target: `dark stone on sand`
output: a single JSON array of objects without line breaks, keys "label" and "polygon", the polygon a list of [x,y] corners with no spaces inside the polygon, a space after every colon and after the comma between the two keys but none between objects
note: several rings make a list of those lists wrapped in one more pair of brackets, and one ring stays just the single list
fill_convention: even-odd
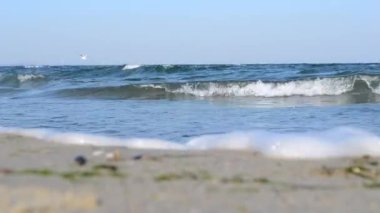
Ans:
[{"label": "dark stone on sand", "polygon": [[9,174],[14,173],[14,171],[10,169],[0,169],[0,174]]},{"label": "dark stone on sand", "polygon": [[140,160],[144,157],[142,156],[144,155],[141,154],[133,156],[133,160]]},{"label": "dark stone on sand", "polygon": [[87,163],[87,159],[83,156],[78,156],[74,159],[76,163],[80,166],[82,166],[86,164]]}]

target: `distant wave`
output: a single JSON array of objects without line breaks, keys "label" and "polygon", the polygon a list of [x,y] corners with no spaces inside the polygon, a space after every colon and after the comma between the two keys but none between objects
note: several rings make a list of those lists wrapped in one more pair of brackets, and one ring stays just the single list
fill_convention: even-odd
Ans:
[{"label": "distant wave", "polygon": [[44,79],[45,77],[44,75],[38,74],[19,74],[18,73],[17,78],[21,83],[26,81],[38,79]]},{"label": "distant wave", "polygon": [[141,65],[133,64],[129,64],[125,65],[122,69],[123,70],[131,70],[136,69],[141,67]]},{"label": "distant wave", "polygon": [[[318,77],[322,80],[328,78],[332,78],[356,76],[380,76],[380,65],[373,66],[367,65],[320,65],[316,66],[312,65],[179,65],[175,64],[151,65],[128,64],[120,66],[43,66],[36,69],[32,67],[25,68],[21,66],[15,67],[0,67],[0,75],[3,74],[0,78],[0,85],[6,77],[11,81],[26,82],[42,80],[57,81],[70,87],[72,83],[79,82],[93,82],[98,81],[100,85],[105,85],[109,81],[122,83],[123,80],[136,82],[147,83],[188,82],[195,86],[196,82],[206,81],[214,83],[232,81],[241,82],[239,92],[223,91],[213,91],[213,86],[209,86],[209,91],[201,90],[194,88],[198,91],[181,91],[185,93],[191,93],[196,96],[215,96],[213,95],[225,96],[232,95],[232,93],[248,93],[250,96],[252,84],[246,87],[245,82],[252,83],[257,82],[256,86],[271,86],[276,87],[280,85],[276,82],[294,82],[305,81],[309,79]],[[291,83],[285,85],[290,87]],[[215,85],[223,87],[226,85]],[[263,95],[258,92],[258,96]],[[295,85],[296,88],[301,85]],[[259,84],[260,80],[263,84]]]},{"label": "distant wave", "polygon": [[[380,93],[380,65],[362,65],[358,64],[336,65],[171,65],[137,65],[129,64],[121,66],[48,66],[37,69],[26,69],[22,67],[0,67],[0,87],[9,87],[25,89],[31,89],[35,88],[42,89],[45,93],[62,95],[68,97],[81,97],[107,99],[127,99],[131,98],[144,99],[180,98],[249,97],[271,97],[314,96],[337,96],[345,94],[370,94],[372,98]],[[313,70],[311,74],[299,74],[299,70]],[[379,102],[379,96],[377,96],[372,102]]]},{"label": "distant wave", "polygon": [[350,157],[366,155],[380,156],[380,138],[379,136],[363,130],[354,128],[342,127],[332,129],[324,131],[320,131],[297,133],[276,133],[265,131],[235,132],[215,135],[207,135],[195,137],[184,143],[180,143],[158,139],[142,138],[128,138],[130,139],[115,138],[77,133],[61,133],[43,129],[0,128],[0,134],[7,134],[23,136],[51,142],[82,145],[111,146],[122,146],[140,149],[164,149],[187,150],[212,150],[216,149],[233,150],[249,150],[258,152],[268,157],[281,158],[315,159],[341,157]]},{"label": "distant wave", "polygon": [[166,72],[164,71],[179,72],[184,71],[189,68],[195,66],[193,65],[173,65],[169,64],[159,65],[143,65],[131,64],[127,64],[122,67],[122,70],[131,70],[142,69],[139,71],[146,72]]},{"label": "distant wave", "polygon": [[119,86],[99,87],[81,88],[65,89],[54,92],[58,95],[66,97],[77,98],[90,98],[113,99],[160,99],[168,97],[170,94],[165,91],[165,89],[159,86],[149,85],[128,85],[124,86]]},{"label": "distant wave", "polygon": [[170,64],[148,65],[141,65],[127,64],[122,67],[122,70],[134,70],[138,69],[143,72],[148,73],[176,73],[194,71],[217,71],[225,69],[232,67],[236,67],[236,65],[190,65]]},{"label": "distant wave", "polygon": [[37,84],[47,80],[45,75],[39,74],[22,74],[12,73],[8,74],[4,73],[1,75],[0,76],[0,86],[17,87],[19,87],[26,83],[37,83]]},{"label": "distant wave", "polygon": [[380,94],[380,76],[349,76],[347,77],[321,78],[306,80],[298,80],[283,82],[265,82],[261,81],[233,82],[198,82],[180,83],[142,84],[117,86],[82,88],[66,89],[57,91],[58,94],[73,97],[115,98],[165,98],[177,96],[210,97],[278,97],[301,96],[321,96],[325,95],[330,96],[340,95],[346,93],[369,93]]},{"label": "distant wave", "polygon": [[43,65],[24,65],[23,67],[26,69],[34,69],[44,67]]}]

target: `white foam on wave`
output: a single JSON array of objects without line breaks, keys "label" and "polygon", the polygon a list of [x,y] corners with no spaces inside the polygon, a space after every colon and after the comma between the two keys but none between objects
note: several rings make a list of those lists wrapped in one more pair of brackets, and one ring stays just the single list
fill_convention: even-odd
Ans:
[{"label": "white foam on wave", "polygon": [[161,85],[149,84],[143,84],[138,86],[141,88],[147,88],[162,89],[166,89],[164,90],[169,92],[165,87]]},{"label": "white foam on wave", "polygon": [[44,66],[41,65],[24,65],[24,68],[27,69],[36,68],[40,68]]},{"label": "white foam on wave", "polygon": [[46,77],[44,75],[36,74],[37,75],[33,74],[19,74],[18,73],[17,78],[21,83],[27,81],[37,79],[42,79]]},{"label": "white foam on wave", "polygon": [[170,69],[174,67],[176,65],[168,64],[164,64],[161,66],[165,69]]},{"label": "white foam on wave", "polygon": [[215,135],[208,135],[196,137],[185,143],[179,143],[157,139],[151,139],[137,138],[125,139],[108,137],[76,133],[59,133],[47,130],[35,129],[0,128],[0,134],[11,134],[34,138],[41,140],[52,142],[83,145],[89,144],[99,146],[123,146],[131,148],[144,149],[163,149],[186,150],[211,150],[215,149],[238,150],[250,150],[259,152],[268,157],[298,159],[310,159],[360,156],[365,155],[380,156],[380,137],[369,132],[360,129],[344,127],[340,127],[325,131],[300,133],[275,133],[264,131],[237,132]]},{"label": "white foam on wave", "polygon": [[141,65],[133,64],[129,64],[125,65],[122,69],[123,70],[131,70],[136,69],[140,67],[141,67]]},{"label": "white foam on wave", "polygon": [[360,76],[357,78],[365,82],[369,88],[370,88],[372,92],[379,94],[380,94],[380,78],[377,76]]},{"label": "white foam on wave", "polygon": [[310,80],[300,80],[285,82],[264,82],[260,81],[248,83],[230,83],[226,84],[220,83],[209,83],[187,84],[183,85],[179,88],[171,92],[178,93],[188,94],[201,97],[222,96],[246,96],[269,97],[294,96],[296,95],[305,96],[332,95],[338,95],[354,90],[354,85],[356,80],[361,80],[365,82],[372,91],[380,94],[380,86],[375,87],[371,86],[373,82],[380,82],[380,77],[362,76],[355,76],[351,77],[325,78],[321,78]]}]

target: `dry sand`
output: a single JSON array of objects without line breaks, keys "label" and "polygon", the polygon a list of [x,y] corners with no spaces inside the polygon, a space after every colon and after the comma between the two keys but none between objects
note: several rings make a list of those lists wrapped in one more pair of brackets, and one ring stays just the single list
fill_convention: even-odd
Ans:
[{"label": "dry sand", "polygon": [[[175,151],[131,150],[127,148],[79,146],[56,144],[18,136],[2,135],[0,139],[0,212],[189,212],[193,213],[200,212],[380,212],[380,166],[377,159],[366,157],[356,159],[298,160],[270,159],[251,152],[231,151]],[[75,163],[74,158],[79,155],[84,155],[88,160],[87,164],[80,166]],[[106,154],[113,152],[115,160],[106,160]],[[132,159],[141,154],[141,159]]]}]

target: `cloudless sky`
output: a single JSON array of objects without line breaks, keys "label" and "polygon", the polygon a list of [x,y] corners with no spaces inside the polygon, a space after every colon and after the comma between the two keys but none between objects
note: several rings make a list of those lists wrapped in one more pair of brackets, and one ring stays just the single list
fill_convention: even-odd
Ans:
[{"label": "cloudless sky", "polygon": [[[69,0],[59,1],[37,0],[0,0],[0,64],[6,65],[23,64],[144,64],[161,63],[165,64],[180,63],[315,63],[338,62],[380,62],[380,0],[233,0],[190,0],[186,1],[170,0]],[[81,61],[79,55],[87,52],[88,61]]]}]

